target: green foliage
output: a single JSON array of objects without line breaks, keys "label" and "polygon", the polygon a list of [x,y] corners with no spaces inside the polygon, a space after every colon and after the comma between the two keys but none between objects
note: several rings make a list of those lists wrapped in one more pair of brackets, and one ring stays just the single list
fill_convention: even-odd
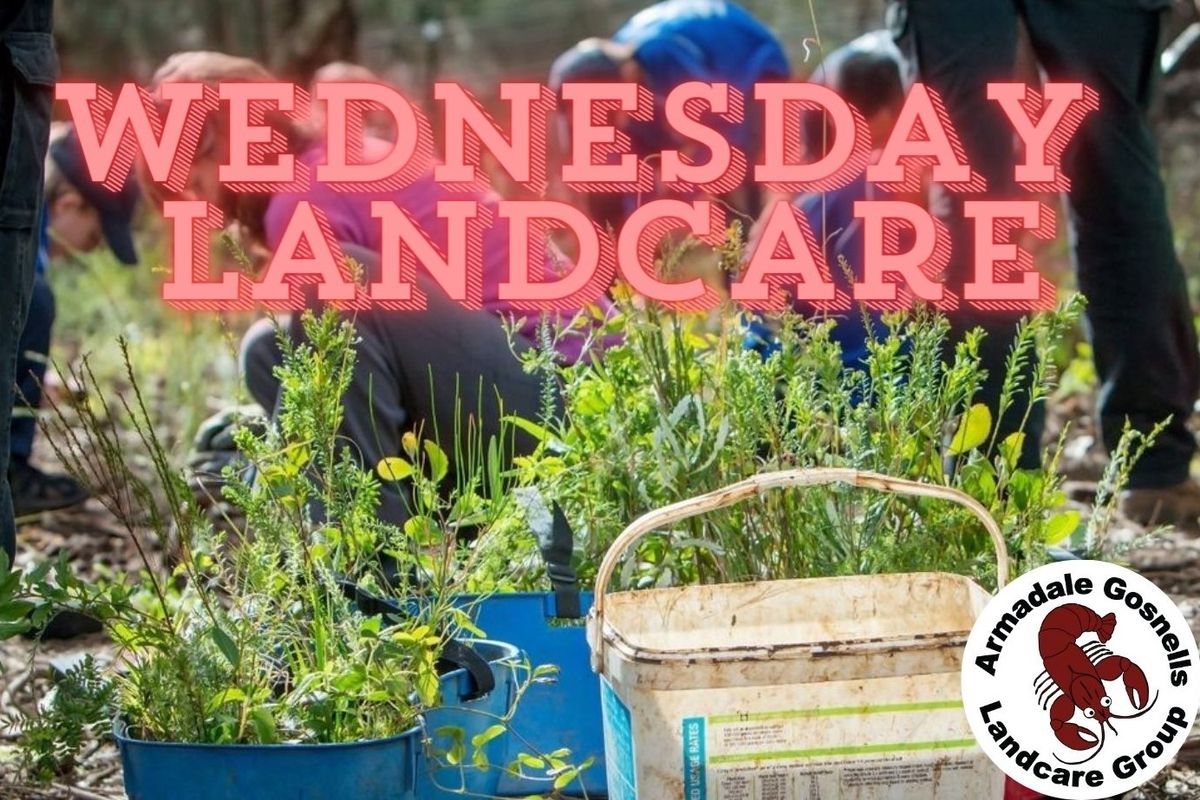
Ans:
[{"label": "green foliage", "polygon": [[26,719],[6,721],[21,731],[20,770],[30,781],[41,784],[48,783],[68,773],[75,767],[86,742],[107,731],[113,702],[114,688],[90,655],[68,670],[43,701],[40,713]]},{"label": "green foliage", "polygon": [[[415,564],[412,590],[419,593],[424,582],[451,587],[466,594],[479,595],[518,588],[517,574],[540,575],[546,571],[515,489],[523,486],[520,475],[504,460],[515,429],[520,428],[538,438],[546,432],[534,422],[504,416],[497,438],[486,442],[475,427],[451,433],[453,459],[437,441],[410,431],[402,435],[401,452],[383,459],[375,466],[379,479],[396,485],[409,513],[399,545],[407,549],[403,554],[391,553]],[[513,563],[510,545],[517,538],[525,542],[529,551],[520,564]],[[493,579],[505,571],[509,573],[497,581]]]},{"label": "green foliage", "polygon": [[[182,475],[175,472],[148,412],[124,341],[123,349],[130,394],[119,399],[123,415],[110,415],[88,361],[71,377],[97,393],[98,401],[78,408],[82,432],[69,427],[63,409],[57,409],[59,429],[51,441],[64,465],[89,486],[123,524],[144,559],[140,577],[119,575],[97,586],[74,577],[65,556],[13,573],[0,556],[0,639],[38,628],[58,609],[71,608],[99,617],[120,649],[121,670],[103,681],[89,664],[85,693],[60,691],[58,705],[26,724],[21,744],[31,773],[46,781],[68,767],[86,733],[97,733],[115,715],[132,736],[160,741],[224,744],[331,743],[389,737],[414,728],[422,711],[440,702],[439,658],[448,637],[483,634],[451,600],[464,591],[476,550],[457,536],[465,526],[485,531],[495,519],[519,520],[506,493],[487,491],[506,483],[494,446],[483,460],[458,459],[456,487],[447,486],[451,459],[435,442],[407,434],[401,453],[379,466],[383,478],[408,482],[414,515],[403,530],[381,523],[374,513],[381,488],[374,473],[361,469],[337,434],[353,363],[354,328],[330,313],[304,319],[305,343],[298,346],[282,335],[281,406],[277,427],[260,434],[243,427],[234,436],[252,469],[227,471],[226,497],[245,519],[216,530],[196,507]],[[458,745],[443,753],[429,740],[430,755],[465,769],[504,769],[486,757],[495,740],[510,733],[512,709],[471,739],[445,730]],[[347,576],[368,592],[410,598],[414,610],[385,617],[364,615],[342,589]],[[529,755],[542,764],[548,786],[573,780],[580,769],[563,753]],[[123,424],[139,438],[153,469],[153,481],[141,478],[122,439]],[[552,668],[525,665],[517,696],[546,678]],[[174,568],[163,571],[151,554],[175,541]]]},{"label": "green foliage", "polygon": [[[423,618],[388,619],[363,615],[341,589],[339,579],[350,575],[369,588],[384,585],[378,553],[401,539],[402,533],[379,522],[373,512],[380,488],[372,474],[359,468],[337,438],[343,393],[353,364],[353,328],[331,314],[304,320],[308,343],[287,349],[280,373],[284,392],[279,427],[260,436],[241,429],[236,437],[254,472],[229,472],[228,498],[246,517],[236,536],[214,531],[195,507],[181,476],[174,472],[146,408],[126,352],[133,399],[121,398],[126,423],[139,435],[154,468],[155,481],[139,479],[118,436],[116,419],[82,410],[85,434],[67,432],[53,440],[62,461],[94,490],[127,527],[145,561],[140,584],[122,576],[98,587],[74,578],[65,564],[43,565],[19,575],[0,597],[9,618],[31,613],[7,632],[17,633],[65,604],[96,615],[122,649],[123,671],[114,677],[120,716],[135,736],[156,740],[211,743],[342,742],[396,735],[415,726],[419,712],[438,700],[437,660],[445,639],[458,633],[460,613],[450,608],[444,587],[427,584]],[[142,541],[146,512],[151,532],[164,544],[172,527],[179,530],[177,564],[165,575],[152,558],[153,542]],[[95,375],[85,372],[75,376],[86,382]],[[401,574],[411,565],[400,560]]]},{"label": "green foliage", "polygon": [[[849,467],[957,487],[982,502],[1000,524],[1008,540],[1015,575],[1045,562],[1046,546],[1073,535],[1081,516],[1066,510],[1057,467],[1061,442],[1046,452],[1042,469],[1019,469],[1022,435],[1001,436],[989,411],[975,400],[985,375],[980,365],[981,330],[952,342],[947,319],[927,310],[887,317],[860,370],[844,369],[840,347],[831,339],[832,323],[787,316],[780,321],[782,350],[765,359],[743,348],[738,323],[731,313],[718,333],[704,333],[696,317],[625,303],[609,330],[624,333],[624,341],[585,364],[554,369],[565,387],[566,421],[542,420],[542,445],[532,457],[517,460],[521,478],[561,503],[576,529],[578,571],[591,577],[610,543],[627,524],[647,511],[728,485],[758,472],[799,467]],[[618,576],[623,586],[936,570],[967,574],[994,586],[995,557],[988,537],[968,511],[942,501],[897,497],[834,488],[772,495],[690,520],[643,543]],[[1021,324],[1009,357],[999,412],[1026,417],[1057,385],[1052,353],[1079,317],[1083,302],[1075,298],[1056,311],[1036,316]],[[529,541],[515,534],[509,541],[510,562],[521,563]],[[499,585],[514,581],[511,567],[477,579]],[[1114,474],[1114,492],[1124,479]]]},{"label": "green foliage", "polygon": [[[464,713],[480,716],[487,725],[468,739],[463,728],[447,726],[434,730],[427,753],[440,768],[435,777],[435,785],[444,791],[465,792],[467,785],[467,771],[473,769],[499,769],[510,775],[543,787],[540,793],[528,796],[526,800],[553,800],[561,797],[564,790],[580,791],[580,786],[573,786],[594,763],[594,757],[589,757],[578,763],[572,762],[570,749],[560,748],[548,753],[539,752],[512,723],[515,713],[527,691],[539,685],[556,681],[558,667],[551,665],[534,666],[527,658],[506,666],[517,672],[516,695],[506,714],[498,715],[472,708],[463,709]],[[514,738],[520,748],[515,758],[507,764],[498,765],[490,763],[488,752],[491,743],[505,736]]]},{"label": "green foliage", "polygon": [[[120,263],[105,248],[91,253],[79,253],[52,264],[47,274],[57,300],[54,359],[61,364],[73,364],[83,355],[89,356],[88,368],[101,386],[128,388],[125,359],[129,361],[146,395],[146,410],[169,453],[178,444],[189,442],[197,427],[212,411],[208,404],[215,398],[228,403],[240,394],[235,358],[236,342],[224,316],[179,311],[159,302],[163,273],[150,268],[158,257],[152,248],[143,248],[146,264],[131,267]],[[127,343],[123,354],[107,345],[120,337]],[[92,349],[98,341],[106,346]]]},{"label": "green foliage", "polygon": [[1108,541],[1107,534],[1115,515],[1121,491],[1128,482],[1131,470],[1160,432],[1170,423],[1165,419],[1149,432],[1140,432],[1133,429],[1127,421],[1118,445],[1110,456],[1104,472],[1098,485],[1094,511],[1086,526],[1077,525],[1070,531],[1072,548],[1087,558],[1106,558],[1114,554],[1119,555],[1137,542],[1128,542],[1115,546]]}]

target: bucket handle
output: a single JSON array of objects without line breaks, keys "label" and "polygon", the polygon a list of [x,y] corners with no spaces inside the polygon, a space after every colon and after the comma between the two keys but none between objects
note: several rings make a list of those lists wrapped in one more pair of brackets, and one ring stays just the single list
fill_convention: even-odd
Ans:
[{"label": "bucket handle", "polygon": [[1006,585],[1009,568],[1009,556],[1004,534],[985,507],[974,498],[954,488],[847,468],[800,468],[759,474],[723,488],[648,512],[631,523],[610,546],[600,565],[595,584],[594,602],[589,621],[593,655],[593,670],[602,673],[603,631],[606,596],[618,563],[627,551],[647,534],[662,526],[734,504],[776,488],[793,488],[837,484],[904,495],[948,500],[967,508],[979,519],[990,536],[996,551],[998,590]]}]

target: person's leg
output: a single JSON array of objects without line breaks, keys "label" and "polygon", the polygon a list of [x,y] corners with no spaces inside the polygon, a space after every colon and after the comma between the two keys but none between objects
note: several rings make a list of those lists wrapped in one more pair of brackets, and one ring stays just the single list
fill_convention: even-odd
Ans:
[{"label": "person's leg", "polygon": [[30,463],[37,426],[37,417],[42,399],[42,385],[48,364],[52,330],[55,317],[55,302],[53,292],[43,275],[37,275],[34,280],[26,321],[19,341],[13,417],[11,426],[10,459],[8,474],[14,513],[17,518],[24,516],[72,506],[84,501],[89,494],[77,481],[66,475],[44,473]]},{"label": "person's leg", "polygon": [[[1029,0],[1027,11],[1032,43],[1051,80],[1083,82],[1099,93],[1099,109],[1086,117],[1066,155],[1064,166],[1072,187],[1069,194],[1075,258],[1081,289],[1088,301],[1087,314],[1101,386],[1099,404],[1102,438],[1110,450],[1117,444],[1126,421],[1142,432],[1171,417],[1171,422],[1136,466],[1129,481],[1134,489],[1159,489],[1185,483],[1196,444],[1187,423],[1200,387],[1200,358],[1184,273],[1176,255],[1155,143],[1146,117],[1154,83],[1161,13],[1085,0]],[[1193,528],[1200,499],[1190,513]]]},{"label": "person's leg", "polygon": [[[987,181],[987,197],[1008,198],[1014,194],[1013,168],[1015,161],[1012,129],[997,103],[987,100],[987,83],[1012,80],[1018,40],[1018,12],[1013,0],[966,2],[962,0],[909,0],[908,36],[913,37],[907,50],[916,56],[918,79],[938,92],[957,131],[970,165]],[[977,399],[995,410],[999,404],[1007,360],[1021,316],[1007,313],[977,312],[966,307],[952,315],[956,335],[980,326],[988,333],[981,347],[981,359],[988,376]],[[962,214],[963,196],[935,186],[933,208],[951,232],[952,254],[946,281],[961,298],[961,286],[968,279],[974,259],[973,230]],[[1039,463],[1044,410],[1040,404],[1034,408],[1024,430],[1026,434],[1022,465],[1031,468]],[[1022,392],[998,422],[1003,436],[1018,429],[1029,405]]]},{"label": "person's leg", "polygon": [[269,414],[273,412],[278,398],[280,384],[274,370],[282,364],[283,356],[277,335],[275,320],[264,318],[253,323],[242,338],[239,355],[239,364],[244,383],[252,399],[256,402]]},{"label": "person's leg", "polygon": [[15,523],[8,477],[8,467],[10,447],[10,423],[14,393],[11,389],[15,382],[17,354],[32,280],[35,239],[32,228],[24,230],[0,228],[0,284],[13,289],[0,292],[0,387],[5,387],[0,392],[0,545],[11,561],[15,553]]},{"label": "person's leg", "polygon": [[[500,420],[506,413],[538,420],[543,396],[542,377],[525,373],[500,319],[487,312],[467,309],[449,298],[436,284],[419,274],[415,282],[428,299],[425,312],[370,311],[357,313],[354,322],[359,340],[353,377],[344,398],[343,435],[364,467],[372,470],[383,458],[402,455],[401,438],[408,430],[438,442],[450,458],[452,472],[467,459],[487,453],[487,441],[511,436],[500,443],[505,454],[531,452],[536,444],[528,434],[509,430]],[[403,486],[389,483],[382,492],[380,517],[400,525],[411,516]],[[378,257],[357,250],[352,255],[370,271],[378,268]],[[515,342],[518,353],[532,346],[526,341]]]},{"label": "person's leg", "polygon": [[37,412],[41,405],[42,385],[45,375],[55,314],[54,296],[44,276],[38,274],[34,279],[25,323],[19,340],[16,367],[16,394],[12,412],[10,456],[14,461],[28,461],[31,455],[36,429]]}]

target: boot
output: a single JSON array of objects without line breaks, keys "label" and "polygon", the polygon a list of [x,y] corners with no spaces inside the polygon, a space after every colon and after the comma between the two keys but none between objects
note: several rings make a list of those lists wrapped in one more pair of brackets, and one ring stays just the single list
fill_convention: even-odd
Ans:
[{"label": "boot", "polygon": [[1169,525],[1187,533],[1200,533],[1200,483],[1192,478],[1172,486],[1160,488],[1142,488],[1126,490],[1121,495],[1119,507],[1121,512],[1131,520],[1149,528]]},{"label": "boot", "polygon": [[74,479],[66,475],[44,473],[23,459],[12,459],[8,474],[15,516],[20,518],[78,505],[89,497],[88,491]]}]

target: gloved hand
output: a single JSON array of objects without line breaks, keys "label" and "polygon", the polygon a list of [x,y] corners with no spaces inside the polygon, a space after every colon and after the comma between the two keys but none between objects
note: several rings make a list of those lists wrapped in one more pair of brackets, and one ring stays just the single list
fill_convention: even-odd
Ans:
[{"label": "gloved hand", "polygon": [[228,408],[206,419],[200,426],[194,438],[188,465],[190,471],[189,484],[197,501],[202,508],[208,509],[221,501],[221,491],[225,484],[224,473],[226,467],[245,465],[245,460],[237,450],[234,435],[239,428],[248,427],[258,435],[264,433],[269,422],[257,406],[249,405]]},{"label": "gloved hand", "polygon": [[255,404],[230,407],[207,418],[200,426],[193,440],[193,451],[199,453],[208,451],[215,452],[230,452],[237,451],[233,436],[235,430],[240,427],[249,427],[257,436],[265,432],[268,422],[261,409]]},{"label": "gloved hand", "polygon": [[[230,407],[206,419],[200,426],[193,440],[192,451],[188,460],[188,484],[198,505],[216,528],[236,532],[241,515],[223,499],[223,490],[226,484],[225,467],[245,468],[249,465],[236,447],[235,432],[241,428],[249,428],[257,435],[265,434],[269,421],[257,405]],[[172,543],[172,550],[180,544],[176,541]]]}]

